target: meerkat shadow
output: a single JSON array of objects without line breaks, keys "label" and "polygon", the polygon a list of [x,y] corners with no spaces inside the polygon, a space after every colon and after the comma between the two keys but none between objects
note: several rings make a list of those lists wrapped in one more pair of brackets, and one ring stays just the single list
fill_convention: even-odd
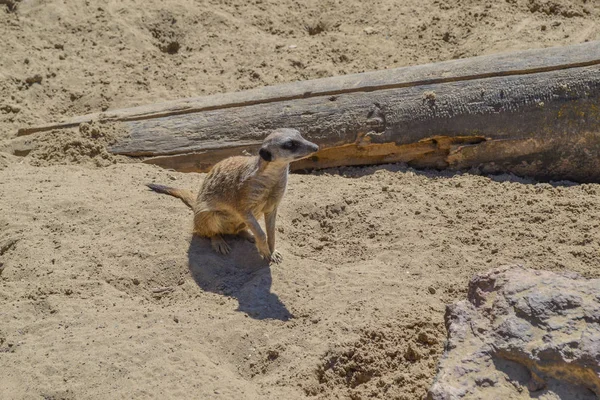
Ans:
[{"label": "meerkat shadow", "polygon": [[275,319],[285,321],[293,317],[281,300],[271,291],[272,278],[269,263],[261,258],[256,249],[255,245],[242,238],[224,237],[231,248],[229,254],[223,255],[215,253],[210,244],[210,240],[193,235],[188,252],[188,262],[191,275],[200,288],[204,290],[237,299],[239,305],[237,311],[245,312],[250,317],[258,320],[269,319]]}]

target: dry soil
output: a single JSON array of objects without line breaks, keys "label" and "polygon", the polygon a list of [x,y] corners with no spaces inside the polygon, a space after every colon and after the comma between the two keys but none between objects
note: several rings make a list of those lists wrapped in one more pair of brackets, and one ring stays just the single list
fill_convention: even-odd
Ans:
[{"label": "dry soil", "polygon": [[[206,399],[420,399],[431,383],[445,338],[443,319],[445,304],[464,298],[468,279],[475,273],[515,261],[533,268],[575,271],[589,277],[600,277],[600,186],[535,182],[511,176],[483,176],[416,171],[400,166],[340,169],[292,177],[278,219],[278,245],[285,262],[268,268],[250,243],[229,239],[234,249],[230,256],[215,256],[205,241],[191,236],[191,213],[179,200],[148,191],[143,183],[156,182],[197,189],[204,175],[175,173],[110,155],[105,148],[121,132],[89,123],[77,129],[16,137],[17,128],[90,112],[279,83],[521,49],[570,44],[600,39],[600,3],[593,0],[451,0],[309,1],[78,0],[0,0],[0,329],[0,399],[111,399],[115,398]],[[556,398],[548,391],[538,398]],[[517,398],[529,398],[526,389]]]}]

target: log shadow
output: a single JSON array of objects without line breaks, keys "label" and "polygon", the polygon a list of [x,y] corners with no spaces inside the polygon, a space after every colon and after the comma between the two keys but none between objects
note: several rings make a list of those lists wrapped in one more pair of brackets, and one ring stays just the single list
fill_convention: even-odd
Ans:
[{"label": "log shadow", "polygon": [[475,169],[466,169],[462,170],[422,168],[412,167],[406,164],[400,163],[395,164],[387,164],[356,166],[344,166],[311,171],[312,170],[300,170],[294,172],[300,174],[307,174],[311,173],[317,175],[325,174],[332,175],[336,175],[347,178],[360,178],[371,175],[380,170],[392,172],[411,172],[415,174],[429,178],[445,179],[449,179],[455,176],[468,175],[483,176],[488,177],[491,181],[518,183],[528,185],[533,185],[541,183],[547,183],[555,187],[568,187],[580,185],[578,182],[566,180],[547,181],[543,180],[539,180],[525,176],[521,176],[511,173],[483,173]]},{"label": "log shadow", "polygon": [[214,252],[211,247],[208,239],[193,236],[188,251],[188,263],[191,274],[198,286],[204,290],[237,299],[239,304],[237,310],[245,313],[252,318],[260,320],[269,319],[275,319],[283,321],[290,319],[292,315],[280,300],[277,295],[271,292],[272,277],[269,263],[261,258],[256,249],[255,245],[245,240],[233,237],[224,237],[231,248],[231,252],[227,255],[221,255]]},{"label": "log shadow", "polygon": [[[590,389],[580,386],[571,384],[565,381],[549,378],[544,388],[540,390],[529,392],[529,396],[534,399],[541,398],[558,398],[562,400],[592,400],[597,399],[596,395]],[[525,366],[519,363],[498,357],[492,357],[493,363],[497,370],[502,372],[507,375],[508,380],[514,382],[515,385],[520,386],[527,392],[527,384],[531,378],[531,374]]]}]

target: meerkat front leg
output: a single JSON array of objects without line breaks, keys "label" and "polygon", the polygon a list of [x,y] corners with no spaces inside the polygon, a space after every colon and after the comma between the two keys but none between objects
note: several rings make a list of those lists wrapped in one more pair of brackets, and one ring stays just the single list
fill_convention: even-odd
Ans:
[{"label": "meerkat front leg", "polygon": [[275,224],[277,213],[277,209],[275,209],[270,213],[265,213],[265,222],[267,233],[268,245],[271,252],[271,260],[275,262],[275,263],[279,263],[283,260],[283,256],[275,249]]},{"label": "meerkat front leg", "polygon": [[247,230],[245,229],[237,233],[238,237],[239,237],[248,241],[251,243],[255,243],[255,239],[254,236]]},{"label": "meerkat front leg", "polygon": [[268,245],[266,236],[260,225],[252,213],[248,213],[245,217],[246,224],[254,236],[256,246],[261,256],[271,262],[271,252]]}]

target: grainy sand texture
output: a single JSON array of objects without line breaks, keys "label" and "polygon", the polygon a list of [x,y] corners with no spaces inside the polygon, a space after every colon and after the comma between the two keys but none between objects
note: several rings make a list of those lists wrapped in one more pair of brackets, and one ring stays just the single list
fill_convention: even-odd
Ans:
[{"label": "grainy sand texture", "polygon": [[274,1],[10,0],[0,2],[0,330],[0,399],[422,399],[432,381],[445,340],[444,305],[465,298],[468,279],[475,273],[512,262],[539,269],[575,271],[587,277],[600,277],[600,185],[563,182],[537,183],[524,178],[417,171],[399,165],[331,170],[292,176],[277,219],[277,243],[285,262],[268,268],[250,243],[231,239],[232,255],[215,255],[206,240],[191,237],[192,213],[180,200],[148,191],[144,184],[153,182],[197,190],[204,174],[178,173],[109,154],[105,147],[121,134],[119,127],[94,124],[17,138],[17,129],[82,114],[192,96],[240,90],[260,86],[514,50],[571,44],[600,39],[600,3],[594,0],[540,0]]}]

